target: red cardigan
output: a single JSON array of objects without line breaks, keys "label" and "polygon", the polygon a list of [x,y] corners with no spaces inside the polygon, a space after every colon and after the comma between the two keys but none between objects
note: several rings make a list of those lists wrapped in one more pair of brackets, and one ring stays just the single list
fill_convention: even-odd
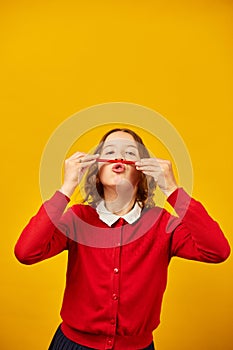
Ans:
[{"label": "red cardigan", "polygon": [[65,335],[72,340],[85,346],[98,349],[116,349],[124,350],[145,348],[152,340],[152,332],[159,324],[162,299],[166,287],[168,265],[172,256],[212,263],[218,263],[224,261],[230,253],[230,247],[219,226],[208,214],[201,204],[188,196],[186,192],[180,188],[169,197],[168,201],[175,209],[179,217],[172,216],[165,210],[157,207],[142,211],[141,217],[134,223],[121,226],[117,223],[115,228],[110,228],[100,220],[95,209],[87,205],[75,205],[64,213],[69,199],[58,191],[46,202],[41,207],[39,211],[30,221],[23,231],[15,247],[15,254],[19,261],[25,264],[32,264],[53,256],[64,250],[68,250],[68,261],[66,285],[61,313],[62,321],[62,329]]}]

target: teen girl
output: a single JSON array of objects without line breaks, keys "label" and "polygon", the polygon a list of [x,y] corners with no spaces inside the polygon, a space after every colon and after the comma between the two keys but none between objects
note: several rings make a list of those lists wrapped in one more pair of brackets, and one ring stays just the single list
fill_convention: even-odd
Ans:
[{"label": "teen girl", "polygon": [[[61,313],[62,322],[59,326],[50,345],[49,350],[113,349],[117,350],[154,349],[152,333],[159,323],[162,298],[166,287],[167,271],[170,259],[174,256],[212,263],[222,262],[228,257],[230,250],[228,243],[219,226],[208,214],[202,205],[187,194],[183,189],[177,186],[170,161],[150,157],[140,137],[130,129],[114,129],[105,134],[93,156],[78,152],[65,161],[64,183],[61,188],[47,201],[42,205],[38,212],[30,221],[23,231],[15,247],[15,254],[19,261],[25,264],[32,264],[56,255],[64,250],[68,250],[68,261],[66,285]],[[64,213],[70,197],[79,184],[86,169],[88,170],[85,182],[86,199],[84,204],[75,205]],[[169,202],[175,209],[178,216],[173,216],[164,209],[154,206],[153,193],[156,186],[160,187]]]}]

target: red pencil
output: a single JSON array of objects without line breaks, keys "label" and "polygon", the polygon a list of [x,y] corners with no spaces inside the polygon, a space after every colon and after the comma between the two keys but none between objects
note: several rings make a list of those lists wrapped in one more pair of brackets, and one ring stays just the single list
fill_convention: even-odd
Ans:
[{"label": "red pencil", "polygon": [[135,165],[135,161],[130,161],[122,159],[105,159],[99,158],[98,157],[97,162],[104,162],[115,163],[119,163],[126,164]]}]

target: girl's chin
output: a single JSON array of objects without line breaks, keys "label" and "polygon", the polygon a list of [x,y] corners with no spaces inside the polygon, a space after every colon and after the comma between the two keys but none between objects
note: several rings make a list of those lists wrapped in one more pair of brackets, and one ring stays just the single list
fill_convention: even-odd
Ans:
[{"label": "girl's chin", "polygon": [[137,187],[137,184],[132,183],[130,180],[120,175],[117,175],[109,181],[103,184],[104,188],[106,185],[106,187],[119,188],[125,189],[126,191],[130,189],[132,190],[133,188]]},{"label": "girl's chin", "polygon": [[113,181],[107,185],[106,184],[106,188],[111,188],[115,190],[118,194],[122,196],[126,195],[128,196],[135,192],[135,188],[131,182],[127,179],[119,177],[118,177],[113,180],[115,181]]},{"label": "girl's chin", "polygon": [[132,188],[132,186],[131,182],[127,179],[121,176],[122,175],[117,175],[112,179],[111,180],[108,184],[105,185],[110,186],[124,186],[128,185],[129,187],[129,184]]},{"label": "girl's chin", "polygon": [[116,176],[113,181],[115,185],[119,186],[123,185],[122,186],[127,182],[129,182],[129,181],[120,176]]}]

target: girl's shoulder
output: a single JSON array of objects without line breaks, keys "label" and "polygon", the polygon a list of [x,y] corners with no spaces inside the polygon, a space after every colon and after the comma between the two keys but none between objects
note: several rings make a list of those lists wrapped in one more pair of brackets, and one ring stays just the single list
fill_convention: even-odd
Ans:
[{"label": "girl's shoulder", "polygon": [[86,221],[92,220],[94,219],[98,219],[98,215],[95,208],[88,204],[74,204],[74,205],[69,208],[69,209],[75,216],[85,220]]},{"label": "girl's shoulder", "polygon": [[87,213],[91,214],[89,213],[95,213],[96,211],[95,207],[90,206],[92,205],[79,203],[77,204],[75,204],[70,207],[70,209],[76,214]]}]

